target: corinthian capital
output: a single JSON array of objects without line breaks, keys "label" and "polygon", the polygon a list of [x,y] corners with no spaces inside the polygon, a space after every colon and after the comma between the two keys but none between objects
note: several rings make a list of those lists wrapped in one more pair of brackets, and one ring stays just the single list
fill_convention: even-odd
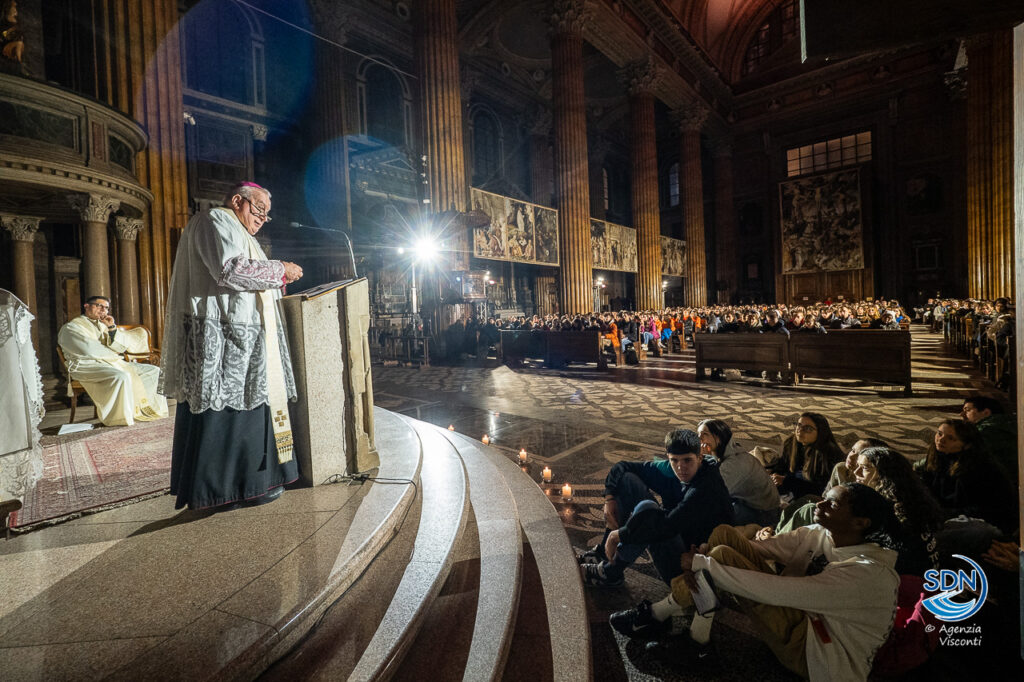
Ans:
[{"label": "corinthian capital", "polygon": [[112,197],[104,195],[91,194],[75,194],[67,196],[72,209],[78,212],[83,222],[97,222],[106,223],[112,213],[120,208],[120,202]]},{"label": "corinthian capital", "polygon": [[651,94],[657,86],[662,74],[662,69],[651,56],[643,60],[632,63],[619,71],[619,77],[630,95]]},{"label": "corinthian capital", "polygon": [[141,219],[131,218],[122,216],[118,216],[115,221],[115,231],[119,240],[135,241],[140,230],[143,224]]},{"label": "corinthian capital", "polygon": [[0,225],[9,231],[13,240],[20,241],[32,242],[39,227],[42,217],[35,217],[4,214],[0,214]]},{"label": "corinthian capital", "polygon": [[699,132],[702,128],[710,113],[709,107],[702,102],[698,100],[688,105],[678,108],[672,112],[674,118],[684,132]]},{"label": "corinthian capital", "polygon": [[585,0],[553,0],[552,11],[549,20],[552,35],[569,34],[581,34],[591,17],[591,13]]}]

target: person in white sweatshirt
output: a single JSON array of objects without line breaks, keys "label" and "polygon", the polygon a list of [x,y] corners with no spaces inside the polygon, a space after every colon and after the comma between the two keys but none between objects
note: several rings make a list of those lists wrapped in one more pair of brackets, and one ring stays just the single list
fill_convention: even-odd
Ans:
[{"label": "person in white sweatshirt", "polygon": [[[683,574],[672,582],[672,595],[657,603],[643,602],[633,609],[612,615],[611,624],[618,630],[635,637],[664,631],[669,617],[691,606],[696,573],[706,570],[717,592],[734,594],[741,610],[750,617],[757,633],[784,666],[806,679],[817,681],[866,680],[877,649],[886,641],[894,619],[899,578],[894,569],[897,553],[880,545],[889,543],[887,531],[894,526],[893,506],[873,489],[861,484],[849,483],[830,489],[815,510],[815,524],[759,541],[748,541],[730,526],[717,526],[707,544],[682,555]],[[708,657],[713,612],[705,616],[694,614],[689,638],[682,638],[698,658]]]}]

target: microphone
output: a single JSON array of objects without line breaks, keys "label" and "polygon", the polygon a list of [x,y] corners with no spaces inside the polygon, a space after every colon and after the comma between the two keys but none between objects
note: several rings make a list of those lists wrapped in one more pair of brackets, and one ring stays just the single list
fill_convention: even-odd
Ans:
[{"label": "microphone", "polygon": [[353,247],[349,235],[344,231],[306,225],[298,222],[290,222],[289,226],[293,228],[299,228],[327,232],[334,234],[339,234],[345,238],[350,258],[350,263],[354,280],[358,277],[355,264]]}]

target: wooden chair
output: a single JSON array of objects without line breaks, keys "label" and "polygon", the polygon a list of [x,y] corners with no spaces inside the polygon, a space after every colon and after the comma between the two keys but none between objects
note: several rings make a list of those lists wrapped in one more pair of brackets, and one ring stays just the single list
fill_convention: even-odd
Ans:
[{"label": "wooden chair", "polygon": [[[68,384],[68,396],[70,399],[70,404],[71,410],[68,424],[74,422],[76,413],[78,396],[86,392],[82,384],[76,380],[71,379],[63,352],[59,345],[56,348],[61,367]],[[94,403],[94,418],[98,418],[98,412]]]},{"label": "wooden chair", "polygon": [[145,364],[150,364],[159,365],[160,361],[160,350],[153,347],[151,333],[145,325],[137,324],[127,324],[125,325],[118,325],[118,329],[128,331],[140,328],[145,331],[146,345],[148,350],[141,352],[127,352],[123,353],[124,359],[129,362],[139,362]]}]

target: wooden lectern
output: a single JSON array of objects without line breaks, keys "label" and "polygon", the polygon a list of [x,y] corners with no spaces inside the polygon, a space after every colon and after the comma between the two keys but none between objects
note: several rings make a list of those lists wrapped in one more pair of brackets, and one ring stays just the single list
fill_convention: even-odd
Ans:
[{"label": "wooden lectern", "polygon": [[370,321],[367,279],[361,278],[325,284],[281,299],[282,312],[285,319],[298,398],[290,407],[295,453],[301,479],[307,485],[318,485],[334,474],[355,473],[378,467],[379,461],[374,443],[373,396],[369,344],[367,338]]}]

